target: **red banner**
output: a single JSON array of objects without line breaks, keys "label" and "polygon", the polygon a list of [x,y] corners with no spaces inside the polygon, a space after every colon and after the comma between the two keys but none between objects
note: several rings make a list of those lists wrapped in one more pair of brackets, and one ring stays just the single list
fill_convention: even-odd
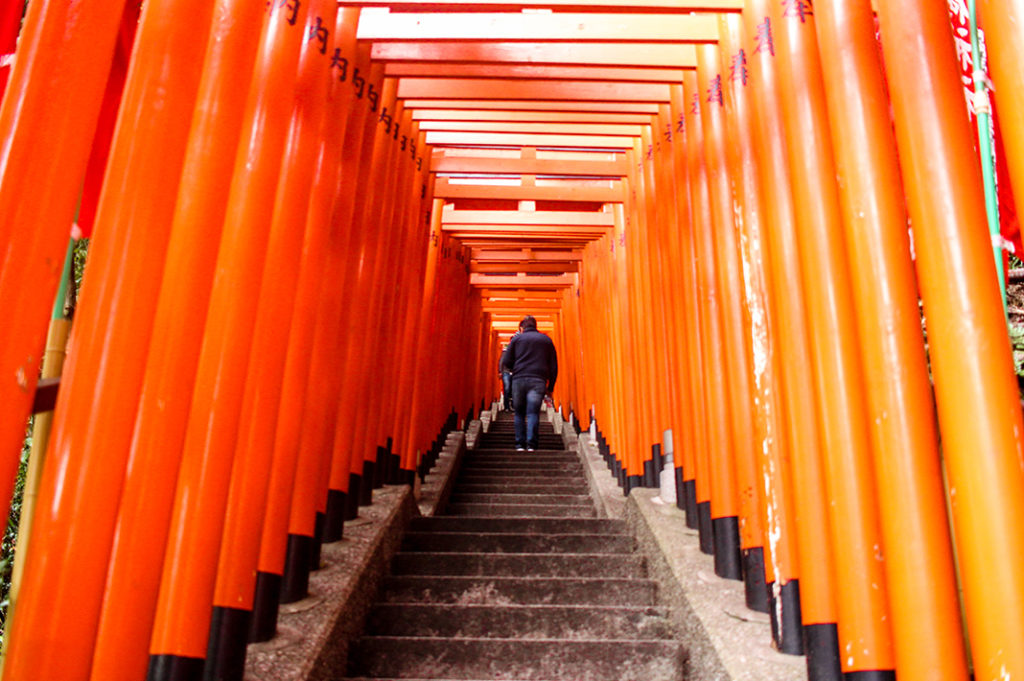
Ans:
[{"label": "red banner", "polygon": [[[999,130],[998,114],[993,100],[991,133],[995,158],[995,169],[1000,227],[1005,249],[1011,251],[1019,258],[1024,258],[1024,254],[1017,211],[1008,176],[1002,137]],[[977,135],[977,120],[974,103],[974,92],[973,77],[974,69],[970,33],[970,18],[966,0],[947,0],[951,25],[961,70],[961,75],[967,109],[973,127]],[[986,77],[988,73],[984,33],[979,26],[979,50]]]}]

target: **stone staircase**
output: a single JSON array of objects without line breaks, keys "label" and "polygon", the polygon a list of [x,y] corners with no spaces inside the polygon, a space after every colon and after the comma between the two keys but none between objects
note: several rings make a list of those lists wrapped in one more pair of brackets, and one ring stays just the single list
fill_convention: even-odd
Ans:
[{"label": "stone staircase", "polygon": [[534,452],[515,452],[512,416],[503,412],[474,450],[466,453],[445,515],[414,519],[368,619],[364,635],[350,647],[348,679],[475,679],[595,681],[675,681],[683,678],[684,652],[674,637],[665,609],[658,606],[655,582],[647,579],[645,563],[623,521],[598,519],[578,460],[542,418],[540,448]]}]

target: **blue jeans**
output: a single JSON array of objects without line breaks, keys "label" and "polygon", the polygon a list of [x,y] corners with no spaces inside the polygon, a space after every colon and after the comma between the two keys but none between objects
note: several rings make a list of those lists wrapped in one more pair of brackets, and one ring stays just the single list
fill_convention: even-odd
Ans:
[{"label": "blue jeans", "polygon": [[515,414],[514,418],[516,443],[517,447],[537,448],[539,440],[538,431],[539,413],[546,391],[547,382],[543,379],[530,377],[513,378],[512,389]]},{"label": "blue jeans", "polygon": [[503,371],[501,375],[503,383],[503,388],[504,406],[505,410],[509,411],[513,410],[512,384],[512,377],[511,372]]}]

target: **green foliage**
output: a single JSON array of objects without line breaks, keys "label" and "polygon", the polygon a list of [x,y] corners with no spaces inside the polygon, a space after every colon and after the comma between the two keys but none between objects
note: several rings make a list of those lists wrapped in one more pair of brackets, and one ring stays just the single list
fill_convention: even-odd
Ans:
[{"label": "green foliage", "polygon": [[1013,355],[1015,370],[1018,377],[1024,377],[1024,323],[1015,323],[1011,321],[1008,326]]},{"label": "green foliage", "polygon": [[0,641],[6,627],[7,609],[8,607],[15,548],[21,514],[28,459],[32,444],[32,437],[34,417],[30,417],[27,428],[20,459],[20,463],[13,493],[7,522],[0,547]]},{"label": "green foliage", "polygon": [[68,293],[66,303],[66,313],[68,317],[73,317],[77,302],[77,294],[80,289],[84,275],[90,240],[86,238],[75,240],[73,247],[73,256],[71,278],[71,282],[69,282]]}]

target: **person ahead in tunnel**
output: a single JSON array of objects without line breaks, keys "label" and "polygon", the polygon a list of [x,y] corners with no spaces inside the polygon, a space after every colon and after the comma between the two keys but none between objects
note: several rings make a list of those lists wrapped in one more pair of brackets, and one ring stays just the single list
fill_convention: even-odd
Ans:
[{"label": "person ahead in tunnel", "polygon": [[519,323],[519,332],[509,343],[503,355],[502,368],[512,371],[512,397],[515,414],[514,419],[517,450],[535,450],[538,446],[538,425],[540,408],[546,394],[553,391],[557,375],[557,354],[552,340],[546,335],[538,331],[535,318],[528,315]]},{"label": "person ahead in tunnel", "polygon": [[[503,393],[503,408],[507,411],[513,411],[512,394],[512,378],[511,369],[505,366],[505,360],[508,347],[507,342],[500,356],[498,365],[499,375],[502,379]],[[518,331],[512,336],[512,340],[519,335],[522,331]]]}]

